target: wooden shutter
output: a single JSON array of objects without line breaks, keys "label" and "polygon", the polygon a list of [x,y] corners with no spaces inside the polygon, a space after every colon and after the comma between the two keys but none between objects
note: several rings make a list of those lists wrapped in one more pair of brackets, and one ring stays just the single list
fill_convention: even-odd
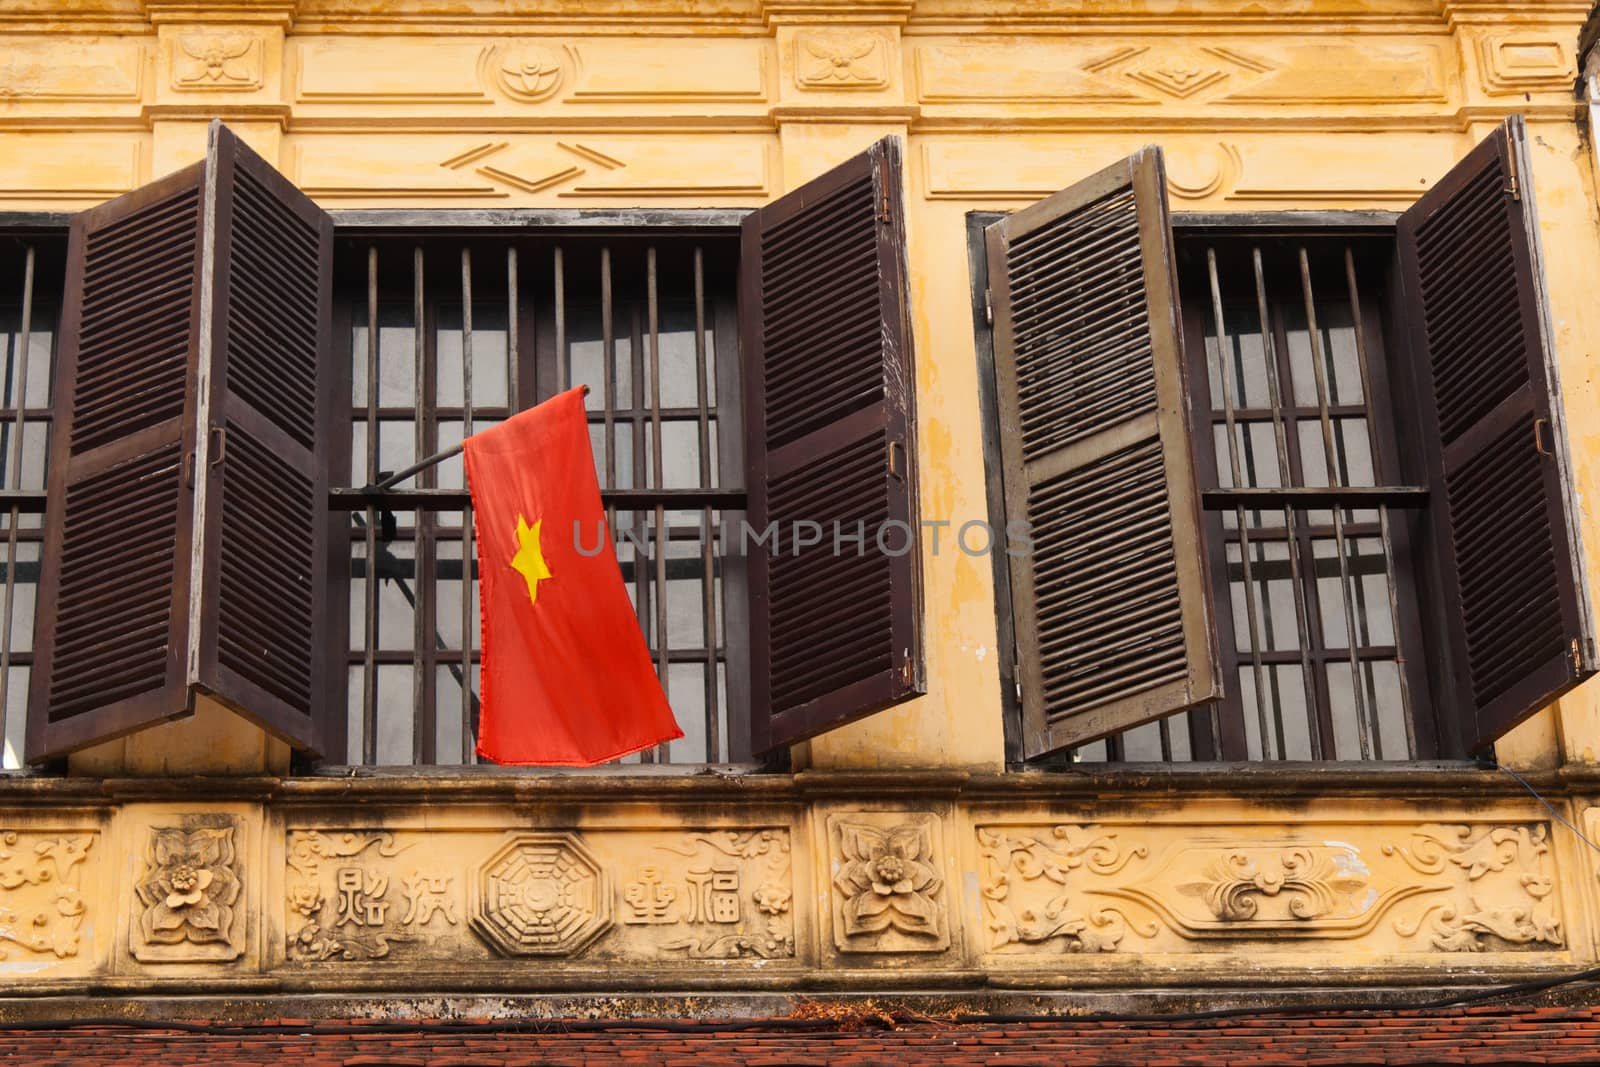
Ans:
[{"label": "wooden shutter", "polygon": [[1438,602],[1428,614],[1437,620],[1449,667],[1436,678],[1442,726],[1458,729],[1463,749],[1477,751],[1596,670],[1593,634],[1554,356],[1551,348],[1524,124],[1519,115],[1497,130],[1400,219],[1399,254],[1418,379],[1419,436],[1428,462],[1430,547],[1437,567]]},{"label": "wooden shutter", "polygon": [[40,631],[30,689],[28,759],[36,761],[192,712],[199,697],[216,698],[298,746],[316,748],[313,714],[324,660],[316,598],[326,571],[325,391],[319,388],[330,324],[331,221],[219,124],[213,123],[206,161],[76,217],[72,225],[49,478],[49,507],[39,597]]},{"label": "wooden shutter", "polygon": [[1027,757],[1081,744],[1221,696],[1214,614],[1206,568],[1163,161],[1159,148],[1149,148],[988,228],[987,237],[1008,527],[1027,529],[1032,550],[1014,544],[1010,564]]},{"label": "wooden shutter", "polygon": [[[901,166],[898,141],[889,138],[747,218],[743,228],[740,315],[746,386],[746,452],[750,526],[759,534],[776,523],[779,543],[751,551],[752,747],[762,753],[911,698],[924,691],[912,352],[907,307]],[[815,523],[823,529],[819,543],[796,548],[795,523]],[[835,522],[846,537],[865,531],[865,550],[843,540],[835,551]]]}]

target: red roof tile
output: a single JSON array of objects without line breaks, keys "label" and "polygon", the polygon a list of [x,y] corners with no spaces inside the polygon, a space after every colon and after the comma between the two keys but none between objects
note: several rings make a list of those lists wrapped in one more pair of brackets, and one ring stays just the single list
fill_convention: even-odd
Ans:
[{"label": "red roof tile", "polygon": [[631,1020],[598,1025],[593,1020],[416,1024],[372,1021],[288,1020],[274,1024],[163,1024],[63,1026],[57,1029],[0,1029],[0,1058],[9,1066],[70,1064],[91,1067],[150,1062],[168,1067],[223,1063],[245,1067],[596,1067],[622,1063],[694,1067],[879,1067],[1098,1067],[1131,1063],[1180,1067],[1323,1067],[1389,1064],[1416,1067],[1443,1064],[1600,1063],[1600,1008],[1472,1008],[1440,1010],[1274,1013],[1227,1018],[1073,1018],[964,1024],[921,1021],[865,1029],[821,1019],[695,1023]]}]

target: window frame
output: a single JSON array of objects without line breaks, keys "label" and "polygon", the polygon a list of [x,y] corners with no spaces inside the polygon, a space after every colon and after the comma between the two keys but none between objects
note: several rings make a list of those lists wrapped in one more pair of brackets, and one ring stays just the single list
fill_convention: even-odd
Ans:
[{"label": "window frame", "polygon": [[[332,210],[336,243],[363,238],[450,241],[465,247],[476,241],[506,243],[521,235],[544,243],[605,238],[633,243],[647,242],[652,236],[679,239],[705,237],[728,243],[736,257],[741,226],[751,209],[394,209]],[[696,773],[708,765],[751,771],[777,769],[787,764],[786,750],[764,760],[750,755],[749,662],[727,672],[727,760],[714,762],[648,763],[603,766],[596,773]],[[312,759],[299,752],[294,755],[295,774],[340,775],[356,772],[404,775],[449,772],[503,774],[540,774],[570,772],[570,768],[501,767],[475,763],[368,764],[351,760],[341,746],[340,760]],[[350,281],[336,278],[335,322],[335,388],[340,397],[351,395],[351,305],[336,296]],[[739,372],[717,360],[717,407],[723,418],[742,419],[743,390]],[[374,500],[359,487],[336,489],[330,494],[339,500],[332,517],[344,546],[358,543],[346,514],[367,510],[358,500]],[[329,570],[336,632],[349,632],[348,549],[339,575]],[[741,620],[748,610],[742,582],[726,587],[720,601],[729,631],[749,628]],[[718,428],[719,469],[742,485],[743,464],[728,466],[729,458],[743,453],[744,431],[726,435]],[[737,266],[735,262],[735,285],[714,327],[738,356]],[[335,417],[334,459],[349,458],[352,420],[341,411]],[[347,704],[346,671],[331,671],[327,698],[340,708]],[[509,397],[513,409],[548,384],[537,368],[533,380],[516,384],[517,396]],[[394,489],[377,496],[376,510],[407,510],[407,490]],[[343,637],[333,653],[342,669],[354,660]],[[525,366],[536,367],[542,339],[535,336],[524,344],[535,353],[524,357]],[[723,522],[738,521],[743,508],[722,506]],[[435,303],[449,301],[449,294],[431,293],[426,298],[431,315]],[[648,496],[655,489],[622,490]],[[743,557],[723,556],[742,568]],[[452,534],[455,544],[471,543]]]},{"label": "window frame", "polygon": [[[1366,348],[1374,357],[1366,370],[1373,394],[1365,398],[1374,466],[1374,485],[1424,494],[1425,474],[1404,464],[1396,430],[1407,404],[1409,365],[1405,320],[1394,285],[1396,238],[1394,226],[1273,224],[1226,225],[1219,216],[1214,225],[1194,226],[1175,219],[1175,244],[1181,261],[1201,244],[1245,246],[1272,240],[1297,241],[1310,249],[1314,261],[1357,239],[1370,245],[1360,256],[1378,276],[1359,276]],[[1409,697],[1406,713],[1413,751],[1403,758],[1316,762],[1409,762],[1438,759],[1441,748],[1425,657],[1435,655],[1419,616],[1424,569],[1416,523],[1426,516],[1427,501],[1406,496],[1386,497],[1393,550],[1385,559],[1406,559],[1404,577],[1395,569],[1397,657]],[[1214,438],[1222,407],[1211,394],[1205,330],[1211,311],[1202,294],[1184,302],[1183,320],[1196,416],[1193,428],[1203,498],[1223,483]],[[1240,648],[1233,617],[1227,549],[1240,543],[1224,526],[1227,505],[1208,500],[1205,506],[1206,542],[1218,612],[1219,650],[1225,678],[1236,679],[1253,662],[1252,654]],[[1242,716],[1253,713],[1244,703],[1242,686],[1235,681],[1222,699],[1221,737],[1202,738],[1225,760],[1248,760]],[[1314,669],[1317,694],[1307,723],[1319,729],[1324,750],[1335,742],[1326,666]],[[1286,350],[1281,325],[1274,317],[1280,388],[1287,388]],[[1312,660],[1349,660],[1325,640],[1308,644]],[[1316,535],[1296,524],[1303,568],[1313,557],[1306,552]],[[1286,434],[1291,466],[1304,464],[1296,432]],[[1345,531],[1346,540],[1380,535]],[[1276,504],[1262,504],[1242,510],[1279,510]],[[1308,627],[1321,633],[1320,617],[1312,615]],[[1180,262],[1179,275],[1196,271]],[[1303,417],[1285,414],[1286,424]],[[1377,735],[1376,719],[1368,727]]]},{"label": "window frame", "polygon": [[[1263,212],[1172,212],[1171,219],[1175,244],[1210,234],[1245,240],[1272,237],[1331,239],[1358,237],[1395,241],[1400,213],[1388,211],[1287,211]],[[998,433],[999,413],[989,271],[985,248],[985,229],[1008,216],[1008,211],[968,211],[966,220],[973,317],[989,521],[1004,524],[1006,515],[1003,464]],[[1023,753],[1022,716],[1009,561],[997,553],[991,557],[995,593],[1001,709],[1007,768],[1012,771],[1062,769],[1081,766],[1067,750],[1028,760]],[[1397,284],[1385,278],[1388,295],[1379,311],[1391,391],[1413,389],[1405,374],[1396,374],[1396,361],[1410,358],[1409,339],[1396,312]],[[1320,760],[1312,762],[1281,760],[1245,760],[1249,765],[1270,768],[1341,766],[1345,767],[1470,765],[1472,761],[1439,754],[1448,742],[1445,733],[1435,728],[1436,750],[1403,760]],[[1193,772],[1241,761],[1231,756],[1174,762],[1163,733],[1163,761],[1153,764],[1111,759],[1093,764],[1110,768],[1144,765]],[[1214,457],[1210,420],[1196,420],[1193,428],[1201,454]],[[1215,552],[1221,546],[1210,537],[1213,509],[1207,508],[1207,552]],[[1204,366],[1204,348],[1187,355],[1191,368]],[[1425,630],[1420,635],[1424,655],[1435,655]],[[1420,572],[1411,581],[1413,594],[1428,577]],[[1226,571],[1212,578],[1214,586],[1225,588]],[[1195,404],[1210,393],[1207,387],[1196,390]],[[1184,329],[1189,331],[1189,317],[1184,315]],[[1399,406],[1391,392],[1390,407]],[[1415,472],[1401,472],[1414,481]],[[1413,566],[1422,567],[1413,553]]]}]

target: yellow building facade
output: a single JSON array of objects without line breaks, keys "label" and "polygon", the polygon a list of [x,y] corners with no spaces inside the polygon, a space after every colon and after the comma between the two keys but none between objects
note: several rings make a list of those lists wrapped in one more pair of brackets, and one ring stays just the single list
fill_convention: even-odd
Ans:
[{"label": "yellow building facade", "polygon": [[[1007,742],[1003,627],[990,560],[935,549],[921,543],[925,694],[796,745],[786,769],[621,767],[541,775],[445,766],[311,773],[281,741],[219,706],[72,753],[61,766],[0,775],[0,989],[13,1018],[47,1011],[35,997],[348,995],[376,1005],[424,994],[572,993],[549,1011],[583,1010],[588,994],[686,994],[673,1010],[714,1013],[735,995],[936,992],[959,998],[1091,997],[1110,991],[1457,987],[1556,976],[1600,963],[1600,857],[1573,829],[1600,840],[1600,685],[1579,685],[1501,740],[1496,749],[1551,805],[1503,772],[1462,761],[1369,760],[1023,765]],[[335,218],[335,226],[375,225],[376,212],[458,212],[474,226],[588,223],[620,211],[733,221],[889,136],[901,139],[921,515],[960,522],[991,517],[994,436],[971,216],[1017,211],[1153,143],[1165,151],[1166,195],[1180,231],[1201,216],[1404,211],[1512,114],[1525,116],[1555,352],[1587,573],[1600,576],[1599,234],[1594,145],[1578,53],[1588,0],[603,0],[549,4],[505,0],[17,0],[0,13],[0,213],[42,229],[199,159],[217,117]]]}]

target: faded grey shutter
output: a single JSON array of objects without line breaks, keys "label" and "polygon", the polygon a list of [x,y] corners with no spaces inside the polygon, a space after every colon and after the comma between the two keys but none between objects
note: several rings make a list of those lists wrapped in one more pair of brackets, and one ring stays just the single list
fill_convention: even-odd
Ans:
[{"label": "faded grey shutter", "polygon": [[1027,757],[1086,742],[1220,697],[1214,613],[1206,567],[1162,156],[1153,146],[987,229],[1008,528],[1026,531],[1032,547],[1013,539],[1010,563]]},{"label": "faded grey shutter", "polygon": [[[899,141],[887,139],[747,218],[743,228],[740,328],[746,379],[746,447],[750,525],[759,534],[775,523],[779,542],[751,551],[752,748],[758,753],[793,743],[924,692],[912,355],[908,319]],[[864,531],[864,551],[851,539],[835,543],[835,523],[845,539]],[[800,545],[821,528],[817,544]]]},{"label": "faded grey shutter", "polygon": [[1562,419],[1557,370],[1550,343],[1524,123],[1518,115],[1478,147],[1399,220],[1399,253],[1419,382],[1420,434],[1428,464],[1430,545],[1436,566],[1439,602],[1430,613],[1440,624],[1449,666],[1435,678],[1442,727],[1457,729],[1464,750],[1477,751],[1596,670],[1593,631]]},{"label": "faded grey shutter", "polygon": [[326,572],[325,392],[318,387],[330,324],[331,221],[225,129],[214,122],[206,161],[76,217],[71,232],[39,605],[40,626],[30,692],[28,759],[38,761],[193,711],[197,697],[214,697],[301,747],[315,748],[321,636],[314,600]]}]

